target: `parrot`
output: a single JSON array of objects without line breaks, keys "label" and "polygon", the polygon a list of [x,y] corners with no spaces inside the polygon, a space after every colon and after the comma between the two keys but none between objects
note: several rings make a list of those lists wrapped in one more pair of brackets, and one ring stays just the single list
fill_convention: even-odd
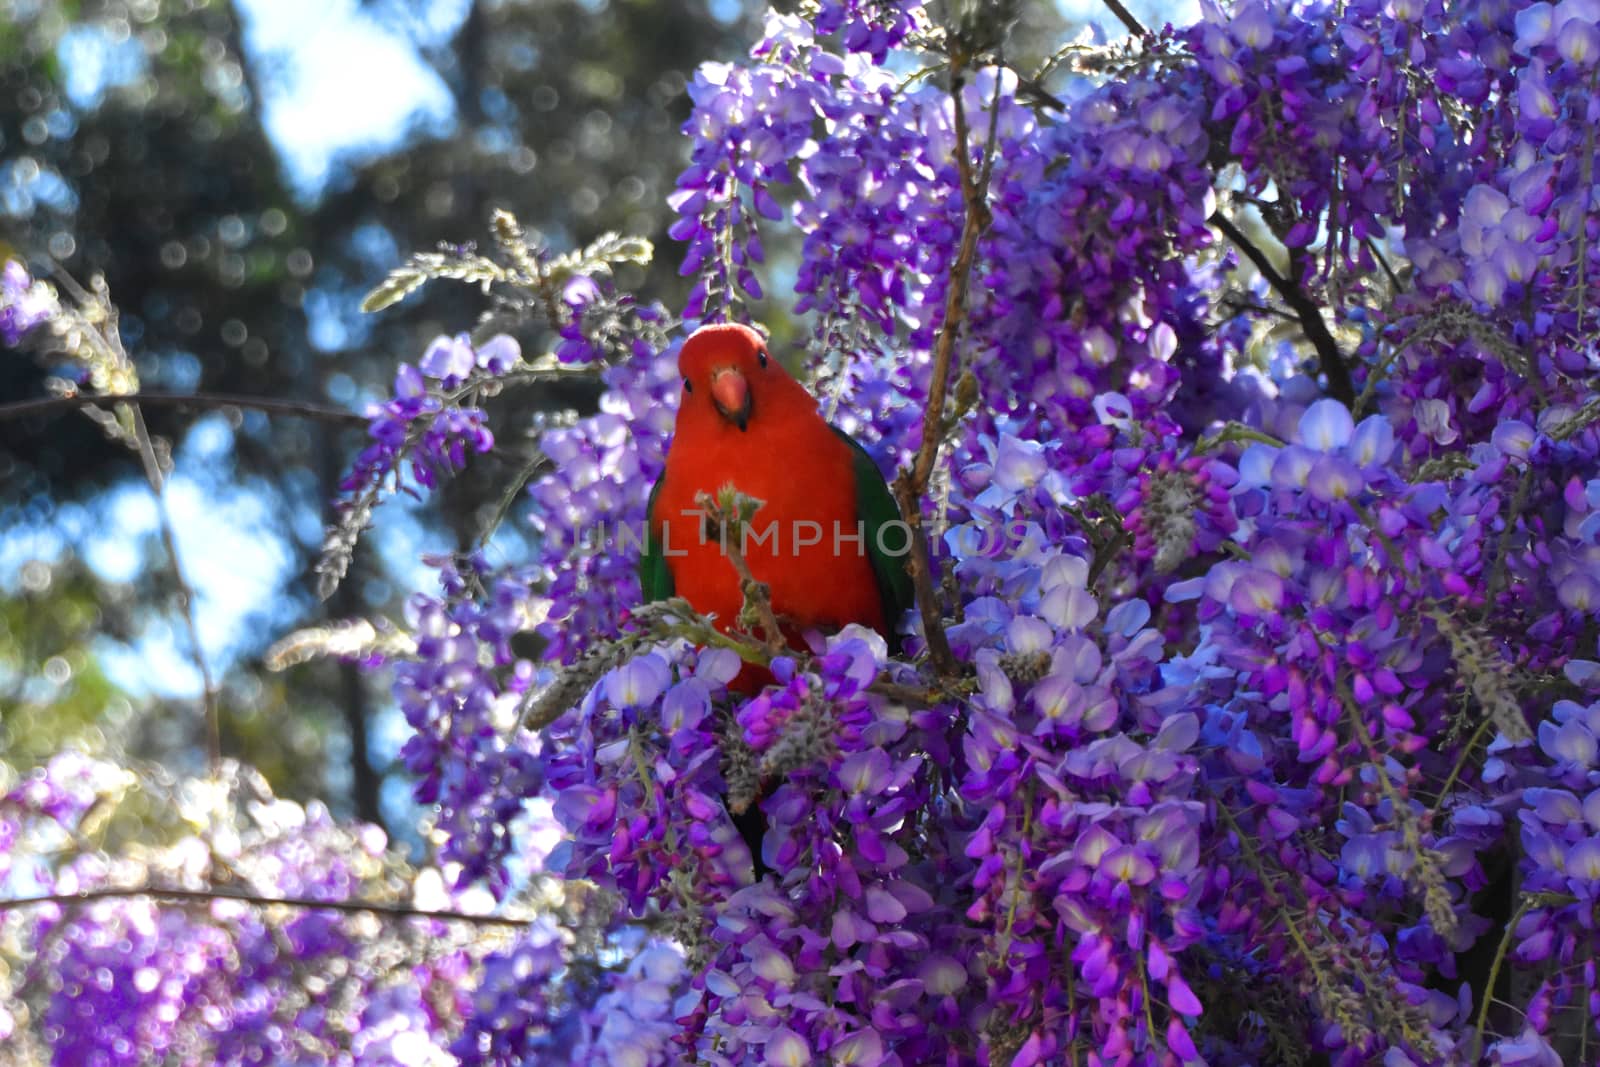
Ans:
[{"label": "parrot", "polygon": [[[735,625],[744,601],[740,577],[722,549],[722,531],[708,529],[697,494],[716,494],[730,483],[743,495],[762,501],[740,546],[753,578],[767,585],[771,606],[788,645],[801,648],[805,631],[859,623],[883,633],[892,653],[898,650],[897,625],[914,598],[908,567],[909,538],[893,495],[875,462],[857,441],[825,420],[814,397],[770,353],[764,336],[746,324],[720,323],[700,327],[683,343],[678,360],[683,392],[664,467],[650,494],[638,573],[646,602],[681,596],[725,633]],[[767,872],[762,847],[767,824],[757,795],[756,802],[730,816],[750,850],[757,881]],[[729,685],[734,693],[753,693],[773,679],[767,670],[747,663]],[[899,538],[887,527],[900,523]]]},{"label": "parrot", "polygon": [[[908,538],[896,501],[876,463],[858,442],[823,419],[816,399],[771,355],[763,335],[745,324],[723,323],[701,326],[683,344],[678,359],[683,392],[663,470],[650,494],[638,574],[646,602],[680,595],[726,633],[734,624],[744,601],[739,576],[722,549],[719,532],[707,529],[696,494],[715,494],[726,485],[762,502],[740,547],[755,579],[768,585],[770,602],[791,646],[800,648],[803,632],[860,623],[883,634],[893,650],[898,648],[897,624],[913,599]],[[743,672],[731,688],[747,692],[758,688],[764,672]]]}]

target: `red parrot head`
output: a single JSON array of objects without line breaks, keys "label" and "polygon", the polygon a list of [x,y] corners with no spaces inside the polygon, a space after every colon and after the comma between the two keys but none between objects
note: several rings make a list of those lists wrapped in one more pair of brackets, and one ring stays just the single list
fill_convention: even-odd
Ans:
[{"label": "red parrot head", "polygon": [[679,368],[683,378],[683,393],[678,416],[678,431],[705,432],[736,429],[745,433],[759,412],[790,410],[803,397],[807,408],[815,410],[815,403],[806,392],[769,353],[766,341],[756,330],[742,324],[724,323],[701,327],[685,341],[679,356]]}]

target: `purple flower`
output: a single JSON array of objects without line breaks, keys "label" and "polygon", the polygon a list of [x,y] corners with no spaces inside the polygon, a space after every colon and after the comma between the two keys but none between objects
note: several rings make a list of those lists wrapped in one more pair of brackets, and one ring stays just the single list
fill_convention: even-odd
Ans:
[{"label": "purple flower", "polygon": [[1590,68],[1600,59],[1600,29],[1596,25],[1600,13],[1580,0],[1563,0],[1554,11],[1556,25],[1555,50],[1561,58],[1580,67]]},{"label": "purple flower", "polygon": [[1024,441],[1007,434],[1002,434],[997,444],[997,452],[994,468],[994,485],[1008,493],[1015,493],[1031,488],[1043,478],[1048,469],[1041,446],[1036,442]]},{"label": "purple flower", "polygon": [[425,383],[419,371],[409,363],[401,363],[397,371],[394,384],[394,394],[397,399],[404,402],[411,402],[419,400],[425,396],[426,388]]},{"label": "purple flower", "polygon": [[1554,28],[1554,11],[1551,3],[1540,1],[1520,9],[1515,16],[1515,22],[1517,37],[1514,47],[1517,52],[1525,55],[1532,54],[1535,49],[1549,38]]},{"label": "purple flower", "polygon": [[22,262],[8,259],[0,270],[0,344],[13,347],[27,334],[41,324],[58,314],[59,308],[54,290],[44,283],[32,280]]},{"label": "purple flower", "polygon": [[1364,479],[1355,465],[1339,456],[1324,455],[1315,461],[1306,477],[1306,488],[1314,499],[1327,503],[1346,500],[1359,494],[1364,487]]},{"label": "purple flower", "polygon": [[521,349],[519,343],[507,334],[496,334],[476,350],[476,364],[490,374],[498,376],[505,374],[521,360]]},{"label": "purple flower", "polygon": [[478,362],[478,358],[474,352],[466,334],[458,334],[452,337],[441,335],[435,338],[418,362],[421,371],[431,377],[453,384],[464,380]]},{"label": "purple flower", "polygon": [[653,704],[667,687],[671,677],[670,669],[666,661],[652,652],[636,658],[608,675],[604,684],[607,698],[619,707],[636,708]]},{"label": "purple flower", "polygon": [[1299,423],[1301,444],[1314,451],[1328,453],[1343,449],[1350,441],[1354,432],[1354,423],[1347,408],[1337,400],[1323,399],[1310,406],[1302,416]]}]

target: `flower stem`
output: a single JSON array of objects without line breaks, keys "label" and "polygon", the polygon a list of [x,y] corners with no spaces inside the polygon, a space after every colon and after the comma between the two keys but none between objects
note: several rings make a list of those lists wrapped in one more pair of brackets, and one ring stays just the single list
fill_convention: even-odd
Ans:
[{"label": "flower stem", "polygon": [[955,153],[965,212],[961,241],[951,269],[942,326],[935,344],[929,390],[923,421],[921,443],[911,467],[902,470],[893,484],[902,515],[910,531],[912,548],[908,566],[930,656],[937,672],[947,676],[956,673],[956,662],[944,630],[942,614],[933,583],[927,534],[924,527],[921,498],[927,492],[945,430],[944,409],[950,382],[955,343],[966,321],[969,280],[981,235],[992,220],[987,203],[987,190],[994,160],[1000,95],[998,77],[990,118],[989,135],[981,167],[975,176],[970,156],[969,131],[962,91],[966,56],[959,53],[950,58],[951,90],[954,111]]}]

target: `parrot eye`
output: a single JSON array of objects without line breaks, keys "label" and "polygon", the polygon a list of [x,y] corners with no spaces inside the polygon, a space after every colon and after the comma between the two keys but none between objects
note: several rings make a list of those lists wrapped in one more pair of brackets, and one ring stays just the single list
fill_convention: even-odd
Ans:
[{"label": "parrot eye", "polygon": [[692,394],[692,382],[687,376],[683,380],[683,390],[685,394]]},{"label": "parrot eye", "polygon": [[759,366],[764,369],[768,366],[768,355],[767,350],[763,349],[758,351]]}]

